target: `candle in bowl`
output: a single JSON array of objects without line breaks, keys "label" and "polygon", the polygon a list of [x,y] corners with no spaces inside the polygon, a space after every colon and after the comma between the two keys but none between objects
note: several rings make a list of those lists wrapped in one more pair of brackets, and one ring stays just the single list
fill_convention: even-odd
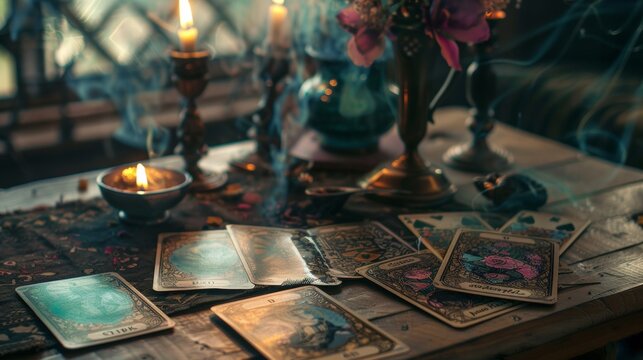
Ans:
[{"label": "candle in bowl", "polygon": [[127,222],[136,224],[147,225],[162,223],[169,218],[169,210],[178,204],[184,197],[192,181],[191,176],[186,172],[150,166],[146,167],[141,164],[134,166],[123,166],[108,170],[98,176],[97,182],[102,195],[107,202],[119,211],[119,218]]},{"label": "candle in bowl", "polygon": [[189,1],[190,0],[179,0],[179,12],[180,26],[178,33],[181,49],[186,52],[191,52],[196,51],[196,47],[198,36],[198,31],[194,25],[191,7]]}]

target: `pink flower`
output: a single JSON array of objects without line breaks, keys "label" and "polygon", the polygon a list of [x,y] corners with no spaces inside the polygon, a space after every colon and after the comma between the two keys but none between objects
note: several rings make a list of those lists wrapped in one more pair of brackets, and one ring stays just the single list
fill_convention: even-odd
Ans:
[{"label": "pink flower", "polygon": [[426,289],[430,287],[431,285],[426,283],[416,282],[409,282],[407,283],[414,291],[418,291],[418,292]]},{"label": "pink flower", "polygon": [[510,270],[515,269],[526,264],[518,260],[514,259],[510,257],[494,255],[489,255],[491,256],[486,256],[483,260],[484,264],[492,268],[501,269],[505,269]]},{"label": "pink flower", "polygon": [[538,276],[538,273],[536,269],[530,265],[524,264],[515,269],[515,272],[516,271],[521,274],[524,278],[530,280]]},{"label": "pink flower", "polygon": [[371,66],[373,62],[383,54],[386,44],[386,39],[385,35],[388,27],[388,16],[383,9],[380,1],[368,0],[354,3],[339,12],[337,16],[340,25],[346,30],[353,34],[347,45],[347,53],[355,65],[367,67]]},{"label": "pink flower", "polygon": [[510,244],[507,242],[502,241],[500,242],[495,243],[495,247],[500,248],[510,247]]},{"label": "pink flower", "polygon": [[419,280],[423,280],[429,278],[430,278],[431,274],[432,274],[430,270],[426,269],[414,269],[405,273],[405,277],[411,279]]},{"label": "pink flower", "polygon": [[485,41],[490,37],[490,30],[485,18],[485,10],[481,0],[434,0],[433,4],[426,14],[426,32],[428,36],[434,37],[441,48],[441,52],[443,57],[451,67],[457,70],[463,70],[459,61],[459,49],[456,41],[468,43],[477,43]]}]

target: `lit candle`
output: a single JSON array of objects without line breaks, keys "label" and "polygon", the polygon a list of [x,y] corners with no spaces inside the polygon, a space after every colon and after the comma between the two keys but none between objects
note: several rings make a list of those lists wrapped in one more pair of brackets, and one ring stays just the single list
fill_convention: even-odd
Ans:
[{"label": "lit candle", "polygon": [[182,51],[191,52],[196,50],[196,46],[198,35],[198,30],[194,26],[192,13],[190,5],[189,0],[179,0],[179,10],[180,26],[178,33],[179,38]]},{"label": "lit candle", "polygon": [[289,47],[290,36],[287,22],[288,16],[288,9],[283,5],[285,0],[272,0],[272,5],[270,6],[269,39],[270,45],[285,48]]},{"label": "lit candle", "polygon": [[148,189],[148,181],[145,167],[142,164],[138,163],[136,169],[136,185],[139,190],[143,190],[143,191]]}]

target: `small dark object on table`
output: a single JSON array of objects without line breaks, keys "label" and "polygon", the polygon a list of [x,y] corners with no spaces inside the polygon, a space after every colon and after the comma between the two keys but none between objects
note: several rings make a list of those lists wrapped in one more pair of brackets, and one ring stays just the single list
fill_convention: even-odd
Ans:
[{"label": "small dark object on table", "polygon": [[547,202],[547,192],[544,186],[527,176],[519,174],[505,175],[501,175],[497,173],[493,173],[486,176],[474,179],[474,183],[477,189],[488,199],[492,201],[494,206],[490,211],[505,212],[510,212],[527,209],[528,210],[536,210]]}]

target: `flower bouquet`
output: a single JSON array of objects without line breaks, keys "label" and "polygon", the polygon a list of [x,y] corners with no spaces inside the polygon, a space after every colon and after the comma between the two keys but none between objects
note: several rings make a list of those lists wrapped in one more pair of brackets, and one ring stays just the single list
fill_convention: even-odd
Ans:
[{"label": "flower bouquet", "polygon": [[443,57],[449,66],[456,70],[461,70],[458,42],[477,43],[488,39],[490,33],[485,14],[498,5],[499,1],[467,0],[354,0],[337,15],[339,23],[352,34],[347,46],[347,53],[355,64],[368,67],[384,52],[386,41],[392,40],[396,61],[397,78],[400,91],[398,111],[398,130],[405,147],[405,153],[396,160],[377,169],[360,182],[361,186],[368,189],[381,189],[392,190],[377,196],[397,203],[427,205],[448,201],[456,190],[440,169],[424,161],[417,151],[419,144],[426,134],[427,120],[431,120],[432,110],[428,107],[429,89],[427,84],[431,47],[437,44]]}]

